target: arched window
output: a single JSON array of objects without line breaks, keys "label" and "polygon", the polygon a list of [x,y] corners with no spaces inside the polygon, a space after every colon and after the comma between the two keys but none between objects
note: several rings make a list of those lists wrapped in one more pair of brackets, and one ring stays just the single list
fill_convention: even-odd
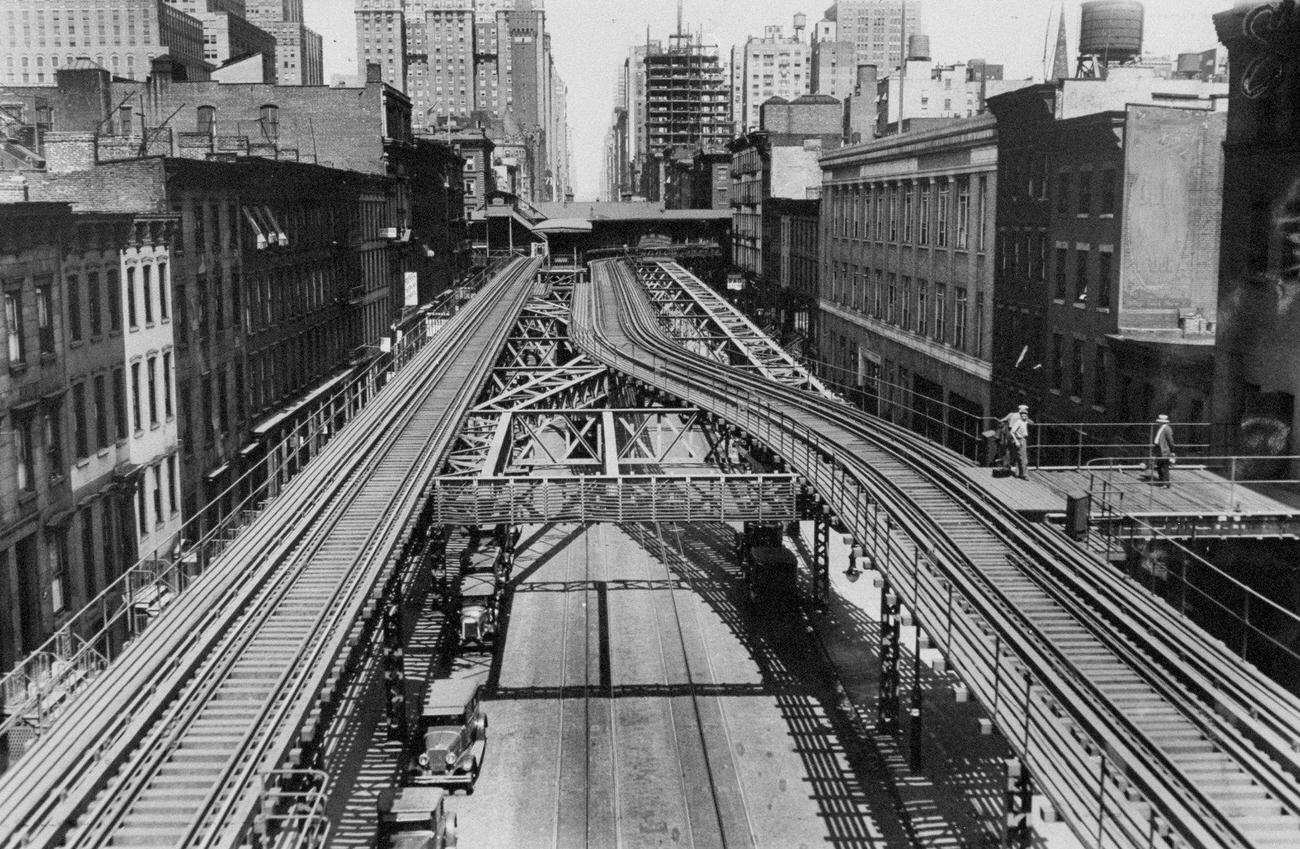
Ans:
[{"label": "arched window", "polygon": [[215,107],[208,105],[204,105],[197,108],[197,132],[211,136],[215,130],[215,118],[216,112]]},{"label": "arched window", "polygon": [[264,136],[269,140],[275,140],[278,136],[278,108],[274,105],[263,105],[260,109],[260,121]]}]

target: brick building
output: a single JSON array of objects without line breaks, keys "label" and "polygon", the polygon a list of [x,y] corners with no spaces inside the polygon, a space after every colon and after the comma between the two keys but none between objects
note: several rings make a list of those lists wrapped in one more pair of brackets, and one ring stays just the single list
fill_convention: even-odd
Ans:
[{"label": "brick building", "polygon": [[1174,101],[1177,105],[1131,103],[1120,108],[1094,111],[1088,107],[1105,102],[1105,89],[1091,89],[1083,110],[1070,109],[1072,79],[1060,86],[1040,85],[989,99],[999,126],[998,254],[995,314],[994,382],[998,408],[1028,402],[1036,419],[1047,422],[1147,422],[1163,411],[1181,421],[1204,421],[1208,408],[1216,307],[1223,138],[1227,117],[1207,100]]},{"label": "brick building", "polygon": [[[1229,53],[1230,100],[1224,162],[1222,244],[1218,296],[1218,332],[1215,362],[1213,406],[1214,420],[1229,427],[1234,437],[1230,449],[1239,454],[1295,454],[1298,443],[1293,435],[1300,421],[1295,399],[1300,392],[1300,361],[1294,341],[1300,331],[1300,309],[1295,296],[1300,287],[1295,237],[1296,210],[1300,208],[1300,158],[1296,157],[1295,142],[1300,123],[1300,23],[1294,16],[1268,15],[1276,3],[1244,4],[1215,16],[1217,34]],[[1276,78],[1258,73],[1259,69],[1276,68]],[[1282,470],[1294,477],[1296,468]]]},{"label": "brick building", "polygon": [[889,417],[973,457],[991,407],[991,367],[995,205],[999,194],[997,129],[992,118],[978,117],[943,127],[846,147],[822,157],[824,180],[821,207],[822,266],[818,331],[820,356],[827,365],[829,379],[856,392],[866,409]]},{"label": "brick building", "polygon": [[761,289],[767,300],[763,306],[771,310],[780,326],[785,341],[792,347],[811,353],[816,345],[815,323],[818,310],[818,282],[820,270],[820,199],[772,198],[763,205],[763,263],[769,283]]},{"label": "brick building", "polygon": [[0,633],[0,671],[33,650],[70,614],[89,602],[140,555],[172,551],[181,523],[171,311],[169,288],[170,243],[174,221],[171,215],[77,214],[66,203],[24,202],[20,193],[0,205],[0,274],[5,302],[6,367],[0,388],[5,419],[0,448]]},{"label": "brick building", "polygon": [[770,198],[805,199],[819,195],[822,175],[817,158],[838,146],[841,138],[843,117],[841,103],[826,95],[803,95],[791,101],[773,97],[760,108],[760,130],[732,140],[728,146],[732,156],[730,201],[733,209],[732,261],[749,279],[758,280],[764,276],[763,257],[763,204]]}]

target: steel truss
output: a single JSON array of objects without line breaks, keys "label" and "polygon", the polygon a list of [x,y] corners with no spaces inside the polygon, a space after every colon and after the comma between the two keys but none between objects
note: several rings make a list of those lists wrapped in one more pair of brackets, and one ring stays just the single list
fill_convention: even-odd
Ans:
[{"label": "steel truss", "polygon": [[647,292],[661,327],[689,350],[712,360],[753,371],[781,384],[817,392],[829,398],[835,396],[787,352],[723,298],[676,262],[664,260],[639,263],[635,266],[638,279]]}]

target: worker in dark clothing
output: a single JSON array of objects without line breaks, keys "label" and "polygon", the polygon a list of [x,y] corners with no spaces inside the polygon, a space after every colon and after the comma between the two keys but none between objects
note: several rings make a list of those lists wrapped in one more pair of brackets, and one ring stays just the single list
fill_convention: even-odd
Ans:
[{"label": "worker in dark clothing", "polygon": [[1157,428],[1152,442],[1156,471],[1156,479],[1152,484],[1163,487],[1170,488],[1170,467],[1176,459],[1173,433],[1168,414],[1159,414],[1156,422]]}]

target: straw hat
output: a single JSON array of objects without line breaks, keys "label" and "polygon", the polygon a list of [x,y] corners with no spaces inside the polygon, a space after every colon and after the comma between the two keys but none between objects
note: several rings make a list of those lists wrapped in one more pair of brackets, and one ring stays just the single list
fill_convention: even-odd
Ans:
[{"label": "straw hat", "polygon": [[1166,414],[1158,414],[1156,421],[1158,423],[1169,423],[1169,416]]}]

